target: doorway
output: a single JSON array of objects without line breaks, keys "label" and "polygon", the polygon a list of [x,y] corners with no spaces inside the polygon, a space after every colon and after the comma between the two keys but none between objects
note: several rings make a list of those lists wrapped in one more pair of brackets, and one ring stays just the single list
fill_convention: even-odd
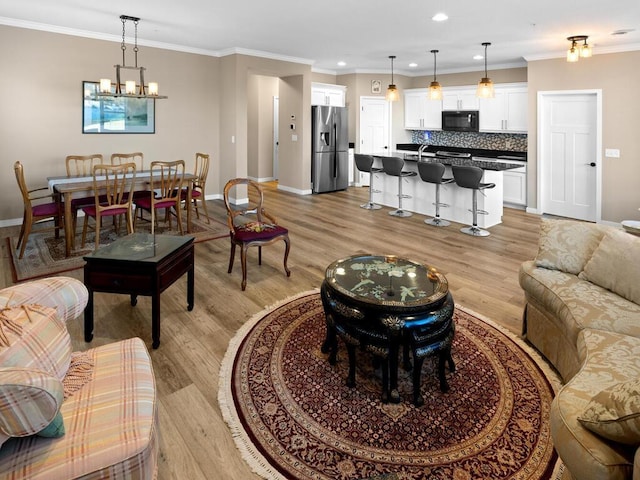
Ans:
[{"label": "doorway", "polygon": [[273,180],[278,181],[278,162],[279,140],[279,97],[274,95],[273,100],[273,168]]},{"label": "doorway", "polygon": [[575,219],[596,222],[601,220],[601,176],[602,110],[600,90],[576,91],[538,92],[538,186],[539,212]]}]

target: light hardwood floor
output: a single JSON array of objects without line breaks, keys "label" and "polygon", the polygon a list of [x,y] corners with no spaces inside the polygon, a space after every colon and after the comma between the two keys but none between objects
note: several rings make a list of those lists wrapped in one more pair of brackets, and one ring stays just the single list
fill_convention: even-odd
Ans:
[{"label": "light hardwood floor", "polygon": [[[505,209],[503,223],[491,229],[491,237],[475,238],[460,233],[458,223],[446,228],[435,228],[424,224],[422,215],[401,219],[388,215],[389,208],[371,212],[358,207],[367,200],[367,189],[352,187],[345,191],[320,195],[300,196],[279,191],[269,184],[266,191],[266,206],[290,232],[291,252],[289,259],[292,277],[286,278],[282,266],[284,244],[280,243],[263,248],[263,266],[257,266],[257,249],[250,250],[248,261],[248,284],[245,292],[240,291],[241,271],[238,257],[232,275],[227,274],[229,243],[227,238],[196,244],[195,307],[191,313],[186,310],[186,276],[162,294],[161,346],[151,353],[158,386],[161,444],[158,479],[257,479],[241,458],[220,412],[217,400],[219,367],[229,341],[244,322],[262,309],[294,294],[321,286],[325,267],[336,259],[358,253],[396,254],[435,266],[447,276],[455,302],[486,316],[519,334],[524,296],[518,284],[518,267],[524,261],[535,257],[539,232],[539,217],[514,209]],[[136,307],[131,307],[127,296],[97,293],[95,297],[95,338],[91,344],[84,343],[81,317],[69,325],[75,349],[80,350],[134,336],[142,337],[150,348],[150,299],[141,296]],[[3,241],[1,287],[11,284],[7,246]],[[209,213],[218,221],[225,221],[223,201],[208,201]],[[82,269],[68,274],[82,280]],[[2,239],[16,228],[2,229]]]}]

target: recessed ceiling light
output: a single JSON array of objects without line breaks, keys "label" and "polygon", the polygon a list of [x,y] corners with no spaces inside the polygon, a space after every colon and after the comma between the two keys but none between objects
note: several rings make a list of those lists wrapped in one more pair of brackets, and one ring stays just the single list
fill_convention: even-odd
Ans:
[{"label": "recessed ceiling light", "polygon": [[448,19],[448,16],[444,13],[436,13],[432,18],[433,21],[440,22],[444,21]]},{"label": "recessed ceiling light", "polygon": [[418,64],[414,62],[413,62],[408,65],[410,68],[414,68],[418,66]]},{"label": "recessed ceiling light", "polygon": [[342,61],[339,61],[337,64],[337,65],[342,67],[347,65],[346,62]]},{"label": "recessed ceiling light", "polygon": [[475,60],[481,60],[485,57],[483,55],[477,54],[478,55],[474,55],[473,58]]}]

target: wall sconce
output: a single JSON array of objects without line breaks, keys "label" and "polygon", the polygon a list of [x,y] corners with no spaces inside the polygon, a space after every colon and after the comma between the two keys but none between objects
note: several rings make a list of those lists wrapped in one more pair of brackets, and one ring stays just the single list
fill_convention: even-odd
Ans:
[{"label": "wall sconce", "polygon": [[392,55],[388,57],[391,59],[391,85],[390,83],[387,90],[385,96],[386,100],[391,102],[399,100],[399,93],[393,79],[393,61],[397,56]]},{"label": "wall sconce", "polygon": [[[588,58],[592,56],[592,50],[591,46],[587,42],[588,36],[584,35],[568,36],[567,40],[571,42],[571,45],[567,53],[566,61],[572,63],[578,61],[580,57],[584,58]],[[581,45],[577,45],[581,41],[584,43]]]},{"label": "wall sconce", "polygon": [[431,100],[442,100],[442,90],[441,85],[437,82],[436,77],[436,55],[440,50],[431,50],[434,56],[434,76],[433,80],[430,84],[428,94],[428,98]]}]

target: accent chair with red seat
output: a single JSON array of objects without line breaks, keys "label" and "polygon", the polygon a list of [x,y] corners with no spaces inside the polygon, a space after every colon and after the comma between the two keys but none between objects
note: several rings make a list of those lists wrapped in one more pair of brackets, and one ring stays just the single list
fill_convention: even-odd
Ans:
[{"label": "accent chair with red seat", "polygon": [[[258,183],[246,178],[235,178],[226,183],[223,193],[224,201],[227,212],[227,220],[230,233],[231,247],[228,273],[232,272],[235,255],[236,246],[239,245],[241,249],[242,280],[241,289],[245,290],[247,282],[246,253],[249,247],[258,246],[258,262],[261,266],[262,247],[282,240],[285,244],[284,268],[288,278],[291,273],[287,265],[287,261],[290,249],[290,241],[287,229],[277,224],[276,218],[266,212],[263,206],[264,196],[262,189]],[[247,186],[249,203],[242,208],[238,208],[231,205],[230,196],[231,189],[240,186]]]}]

